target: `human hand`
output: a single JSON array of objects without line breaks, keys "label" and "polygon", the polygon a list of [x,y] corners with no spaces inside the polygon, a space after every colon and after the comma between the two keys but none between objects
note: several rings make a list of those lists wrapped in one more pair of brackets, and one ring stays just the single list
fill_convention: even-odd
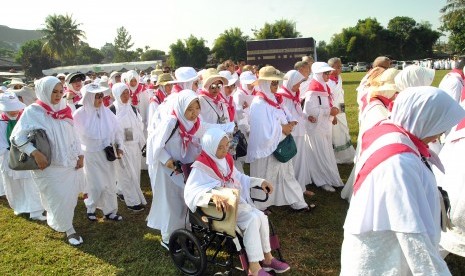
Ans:
[{"label": "human hand", "polygon": [[172,170],[175,170],[174,160],[173,159],[169,159],[165,164],[166,167]]},{"label": "human hand", "polygon": [[124,153],[123,150],[119,149],[116,150],[117,154],[117,158],[120,159],[121,159]]},{"label": "human hand", "polygon": [[79,155],[78,158],[75,169],[77,170],[81,168],[83,168],[84,155],[83,157],[83,155]]},{"label": "human hand", "polygon": [[330,115],[333,116],[334,116],[338,115],[340,111],[339,110],[337,107],[332,107],[330,111]]},{"label": "human hand", "polygon": [[289,124],[282,125],[282,133],[287,136],[290,134],[291,134],[293,128],[292,124],[288,123]]},{"label": "human hand", "polygon": [[47,166],[48,164],[46,156],[38,150],[34,150],[31,154],[31,155],[34,159],[40,170],[44,170]]},{"label": "human hand", "polygon": [[335,116],[333,120],[332,119],[332,124],[335,125],[337,124],[337,119]]},{"label": "human hand", "polygon": [[265,181],[262,182],[261,187],[264,192],[267,193],[271,194],[273,191],[274,190],[273,185],[265,180]]},{"label": "human hand", "polygon": [[317,118],[313,116],[308,116],[308,121],[310,121],[312,123],[316,123],[317,122]]},{"label": "human hand", "polygon": [[229,209],[228,198],[225,197],[220,195],[213,195],[211,198],[214,203],[216,207],[217,211],[222,211],[222,208],[226,213]]}]

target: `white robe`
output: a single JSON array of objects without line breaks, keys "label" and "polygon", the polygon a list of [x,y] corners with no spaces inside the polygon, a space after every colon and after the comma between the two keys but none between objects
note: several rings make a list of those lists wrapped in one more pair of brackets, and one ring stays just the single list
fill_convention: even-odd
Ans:
[{"label": "white robe", "polygon": [[462,89],[464,86],[464,81],[461,76],[457,73],[453,72],[450,72],[444,76],[440,83],[438,87],[439,88],[443,90],[447,93],[455,100],[459,103],[460,103],[461,97],[461,93]]},{"label": "white robe", "polygon": [[332,140],[334,151],[335,157],[338,164],[349,164],[354,162],[355,151],[352,145],[349,130],[349,128],[345,112],[342,112],[342,106],[345,105],[344,98],[344,91],[342,87],[342,78],[338,75],[339,79],[337,83],[330,79],[327,84],[330,88],[331,94],[332,94],[333,104],[336,107],[340,109],[340,113],[336,115],[337,124],[332,126]]},{"label": "white robe", "polygon": [[310,123],[306,124],[307,128],[306,138],[308,142],[306,149],[312,179],[314,184],[319,187],[325,185],[330,185],[336,187],[342,186],[343,184],[340,178],[334,153],[332,146],[332,116],[330,116],[330,111],[329,98],[326,93],[309,91],[305,95],[304,113],[306,117],[311,116],[317,118],[316,123]]},{"label": "white robe", "polygon": [[226,104],[221,99],[216,105],[211,99],[206,96],[199,95],[199,98],[201,110],[200,117],[203,122],[214,124],[219,124],[223,123],[230,122],[229,115]]}]

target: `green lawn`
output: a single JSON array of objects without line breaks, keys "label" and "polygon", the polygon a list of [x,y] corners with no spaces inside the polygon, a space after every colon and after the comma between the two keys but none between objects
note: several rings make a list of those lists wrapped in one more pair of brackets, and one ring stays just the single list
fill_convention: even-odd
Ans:
[{"label": "green lawn", "polygon": [[[29,221],[26,216],[15,216],[3,197],[0,201],[0,275],[179,275],[166,251],[159,246],[160,237],[159,233],[146,227],[145,219],[149,208],[138,214],[131,214],[120,201],[120,213],[124,216],[124,221],[116,223],[99,220],[96,224],[87,220],[84,204],[80,198],[75,216],[75,228],[83,236],[85,243],[79,247],[73,247],[67,244],[63,234],[55,232],[44,223]],[[328,193],[313,186],[309,188],[317,193],[312,199],[318,206],[312,214],[295,214],[285,207],[273,208],[273,213],[270,217],[278,231],[286,260],[291,264],[292,268],[288,275],[338,275],[340,268],[340,250],[343,234],[342,226],[344,221],[348,203],[340,198],[339,193]],[[357,108],[355,98],[355,89],[364,73],[343,73],[346,96],[346,107],[352,139],[355,144],[358,129],[357,122]],[[465,275],[465,259],[455,256],[448,256],[446,260],[453,275]],[[142,186],[148,201],[151,202],[151,191],[146,171],[142,178]],[[341,177],[345,182],[351,170],[351,166],[339,166]],[[445,71],[437,71],[434,85],[438,84]]]}]

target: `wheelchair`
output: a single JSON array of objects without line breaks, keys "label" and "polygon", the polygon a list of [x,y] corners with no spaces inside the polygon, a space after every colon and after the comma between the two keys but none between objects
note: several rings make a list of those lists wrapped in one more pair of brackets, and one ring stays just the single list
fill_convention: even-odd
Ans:
[{"label": "wheelchair", "polygon": [[[236,227],[236,237],[223,232],[213,230],[213,221],[224,221],[226,217],[226,213],[223,209],[220,217],[211,216],[204,213],[201,208],[197,208],[195,214],[189,210],[188,215],[191,226],[191,230],[183,228],[173,232],[170,238],[169,245],[169,249],[170,255],[177,269],[184,275],[204,275],[207,268],[207,264],[211,264],[223,268],[226,272],[219,272],[214,275],[233,275],[234,271],[247,275],[248,271],[248,261],[240,230]],[[270,242],[271,250],[277,253],[277,258],[284,262],[281,252],[279,240],[273,225],[269,220],[270,234]],[[253,199],[254,201],[263,202],[268,200],[267,192],[264,199]],[[215,206],[212,202],[210,206]]]}]

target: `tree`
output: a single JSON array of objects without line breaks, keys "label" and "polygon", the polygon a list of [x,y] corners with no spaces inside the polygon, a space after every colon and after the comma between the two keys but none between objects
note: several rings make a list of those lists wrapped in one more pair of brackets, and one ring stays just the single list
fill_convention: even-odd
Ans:
[{"label": "tree", "polygon": [[246,41],[250,38],[244,35],[240,29],[236,27],[225,31],[214,41],[214,45],[212,51],[216,59],[222,61],[230,59],[236,61],[242,59],[246,59]]},{"label": "tree", "polygon": [[78,64],[97,64],[101,62],[104,58],[104,56],[101,52],[100,50],[90,47],[89,44],[85,43],[81,43],[81,45],[78,49],[76,56],[76,61],[74,61]]},{"label": "tree", "polygon": [[39,40],[31,40],[22,45],[16,57],[16,62],[20,63],[24,69],[26,76],[32,78],[37,78],[43,76],[42,70],[58,66],[59,62],[55,60],[48,54],[42,51],[44,45],[43,41]]},{"label": "tree", "polygon": [[461,54],[465,53],[465,0],[447,0],[445,6],[440,10],[441,14],[441,19],[442,23],[441,30],[444,31],[450,32],[449,39],[449,45],[457,52]]},{"label": "tree", "polygon": [[85,33],[78,27],[82,24],[77,22],[68,15],[54,15],[46,16],[45,23],[45,27],[41,30],[44,34],[43,38],[44,42],[43,50],[50,55],[66,64],[72,62],[75,53],[81,39],[85,38]]},{"label": "tree", "polygon": [[169,62],[172,67],[190,66],[196,68],[203,68],[206,64],[208,55],[210,51],[208,47],[205,46],[205,40],[202,38],[198,39],[192,35],[189,38],[183,41],[178,39],[176,43],[170,45],[170,53]]},{"label": "tree", "polygon": [[146,50],[141,56],[141,61],[162,60],[160,59],[163,59],[166,54],[164,51],[153,49],[155,50]]},{"label": "tree", "polygon": [[329,58],[330,57],[327,49],[327,45],[325,41],[319,41],[316,49],[317,53],[317,58],[318,60],[327,61]]},{"label": "tree", "polygon": [[267,39],[290,38],[295,38],[300,37],[300,33],[296,29],[296,22],[284,19],[275,21],[273,24],[265,23],[264,27],[259,30],[254,30],[254,34],[256,39]]},{"label": "tree", "polygon": [[401,16],[397,16],[390,20],[388,24],[388,30],[393,33],[398,42],[398,46],[400,58],[404,59],[404,49],[406,45],[408,40],[409,40],[413,30],[416,26],[416,21],[409,17]]},{"label": "tree", "polygon": [[121,27],[117,29],[117,35],[114,41],[115,52],[115,56],[114,57],[113,62],[125,62],[134,60],[134,58],[138,58],[137,57],[134,52],[133,52],[129,50],[132,46],[133,48],[134,43],[131,43],[132,38],[124,27]]},{"label": "tree", "polygon": [[112,63],[115,57],[116,50],[115,46],[111,43],[106,42],[105,45],[100,48],[100,51],[103,55],[104,56],[103,63]]}]

